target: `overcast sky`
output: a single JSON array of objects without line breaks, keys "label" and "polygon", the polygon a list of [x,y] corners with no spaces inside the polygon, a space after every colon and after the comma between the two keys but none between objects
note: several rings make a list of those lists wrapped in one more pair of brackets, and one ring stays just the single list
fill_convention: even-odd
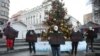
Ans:
[{"label": "overcast sky", "polygon": [[[68,14],[72,15],[74,17],[82,23],[83,23],[83,15],[92,11],[91,9],[92,9],[90,5],[87,5],[87,1],[89,0],[65,0],[63,1],[65,4],[66,9],[67,7],[68,13]],[[10,13],[9,11],[10,15],[9,14],[10,18],[12,15],[21,10],[34,8],[35,7],[41,5],[44,0],[10,0]]]}]

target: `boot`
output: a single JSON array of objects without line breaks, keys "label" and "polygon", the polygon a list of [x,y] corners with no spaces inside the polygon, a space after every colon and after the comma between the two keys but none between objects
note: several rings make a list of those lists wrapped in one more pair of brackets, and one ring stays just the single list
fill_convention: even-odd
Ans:
[{"label": "boot", "polygon": [[10,48],[7,48],[7,52],[11,51],[10,50]]}]

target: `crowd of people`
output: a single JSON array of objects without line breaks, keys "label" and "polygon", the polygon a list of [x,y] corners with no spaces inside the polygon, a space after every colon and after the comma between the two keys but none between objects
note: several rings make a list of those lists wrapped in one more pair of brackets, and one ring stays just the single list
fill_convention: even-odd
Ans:
[{"label": "crowd of people", "polygon": [[[83,36],[86,36],[86,41],[87,45],[86,48],[86,52],[88,52],[89,47],[88,46],[90,42],[91,47],[91,51],[94,52],[93,47],[94,38],[98,37],[97,36],[97,35],[93,28],[91,27],[89,27],[89,28],[84,34],[83,31],[81,31],[78,27],[74,27],[76,28],[73,28],[70,36],[70,41],[72,42],[71,46],[72,45],[71,55],[74,56],[72,55],[76,56],[77,54],[77,50],[79,41],[82,41],[85,37]],[[52,52],[52,56],[61,56],[60,51],[60,46],[61,44],[65,44],[65,40],[66,42],[65,37],[62,32],[59,31],[59,27],[56,25],[53,26],[53,31],[51,31],[48,35],[48,40],[51,47]],[[14,43],[15,39],[18,35],[18,31],[14,29],[10,26],[10,22],[9,21],[7,25],[3,30],[3,34],[6,38],[6,41],[7,51],[12,50],[14,50]],[[29,49],[30,53],[33,53],[32,51],[34,51],[34,54],[36,53],[35,42],[37,42],[37,36],[34,30],[32,29],[28,29],[26,35],[26,43],[27,41],[29,45]],[[0,37],[2,37],[2,34],[0,30]]]}]

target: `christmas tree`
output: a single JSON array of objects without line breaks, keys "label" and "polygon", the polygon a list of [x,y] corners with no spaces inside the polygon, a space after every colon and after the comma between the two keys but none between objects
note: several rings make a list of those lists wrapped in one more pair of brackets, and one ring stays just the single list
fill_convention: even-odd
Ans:
[{"label": "christmas tree", "polygon": [[64,8],[64,4],[58,0],[54,0],[56,1],[52,1],[52,9],[48,12],[45,13],[49,16],[48,18],[44,23],[47,27],[48,25],[48,29],[46,33],[42,33],[42,37],[45,37],[42,39],[47,39],[49,32],[53,30],[52,27],[53,25],[57,25],[60,29],[59,31],[63,32],[63,33],[66,37],[67,38],[71,37],[70,36],[70,34],[71,30],[69,29],[73,26],[70,24],[69,25],[69,21],[70,17],[69,19],[65,19],[65,17],[67,14],[67,12]]}]

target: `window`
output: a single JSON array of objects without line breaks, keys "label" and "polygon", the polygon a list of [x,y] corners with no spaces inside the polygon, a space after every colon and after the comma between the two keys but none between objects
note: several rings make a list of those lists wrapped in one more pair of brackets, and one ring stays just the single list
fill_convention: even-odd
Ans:
[{"label": "window", "polygon": [[8,12],[4,11],[0,11],[0,15],[3,16],[9,17],[8,16]]},{"label": "window", "polygon": [[95,20],[96,23],[98,23],[98,20]]},{"label": "window", "polygon": [[33,24],[33,18],[31,18],[31,24]]},{"label": "window", "polygon": [[0,3],[2,8],[3,7],[4,7],[8,9],[9,6],[10,5],[4,2],[2,2]]},{"label": "window", "polygon": [[35,18],[35,16],[32,17]]},{"label": "window", "polygon": [[31,18],[32,20],[32,15]]},{"label": "window", "polygon": [[33,20],[33,24],[35,24],[35,17]]},{"label": "window", "polygon": [[9,0],[5,0],[6,3],[10,3],[10,1]]},{"label": "window", "polygon": [[5,12],[3,11],[1,11],[1,16],[4,16]]},{"label": "window", "polygon": [[30,19],[30,17],[27,18]]},{"label": "window", "polygon": [[26,19],[27,21],[27,18]]},{"label": "window", "polygon": [[1,9],[0,11],[0,16],[1,14]]},{"label": "window", "polygon": [[47,9],[47,6],[45,6],[45,9]]},{"label": "window", "polygon": [[7,1],[10,3],[10,0]]},{"label": "window", "polygon": [[41,16],[40,14],[40,18],[41,20]]},{"label": "window", "polygon": [[5,3],[3,2],[1,2],[1,6],[4,7],[5,7]]},{"label": "window", "polygon": [[5,7],[8,7],[8,4],[5,4]]},{"label": "window", "polygon": [[35,16],[38,17],[38,14]]},{"label": "window", "polygon": [[26,18],[26,25],[27,23],[27,16]]},{"label": "window", "polygon": [[4,12],[4,15],[7,16],[7,12]]},{"label": "window", "polygon": [[0,25],[3,25],[4,24],[1,20],[0,23]]},{"label": "window", "polygon": [[38,20],[39,19],[36,20],[37,22],[36,24],[38,24]]}]

